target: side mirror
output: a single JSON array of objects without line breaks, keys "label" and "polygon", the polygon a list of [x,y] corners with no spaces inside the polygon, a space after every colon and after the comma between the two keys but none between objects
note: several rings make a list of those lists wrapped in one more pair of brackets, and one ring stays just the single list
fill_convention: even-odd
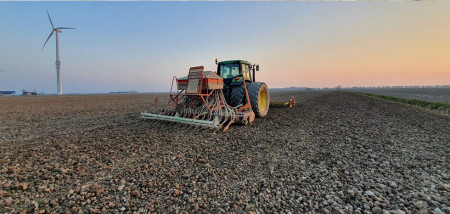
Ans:
[{"label": "side mirror", "polygon": [[259,71],[259,65],[256,65],[256,71]]}]

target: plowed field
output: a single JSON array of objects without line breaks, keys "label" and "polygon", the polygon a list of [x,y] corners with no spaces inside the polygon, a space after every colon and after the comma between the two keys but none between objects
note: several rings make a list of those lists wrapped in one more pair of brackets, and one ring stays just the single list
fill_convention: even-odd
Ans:
[{"label": "plowed field", "polygon": [[148,213],[222,213],[404,213],[450,213],[450,117],[400,104],[340,91],[328,92],[275,92],[270,95],[277,100],[286,100],[293,94],[298,104],[294,109],[273,108],[266,118],[257,118],[251,126],[233,125],[227,132],[206,130],[193,130],[187,127],[171,124],[157,124],[139,119],[140,112],[150,108],[154,98],[159,97],[160,103],[167,100],[165,94],[88,95],[72,96],[14,97],[0,98],[0,213],[21,212],[86,213]]}]

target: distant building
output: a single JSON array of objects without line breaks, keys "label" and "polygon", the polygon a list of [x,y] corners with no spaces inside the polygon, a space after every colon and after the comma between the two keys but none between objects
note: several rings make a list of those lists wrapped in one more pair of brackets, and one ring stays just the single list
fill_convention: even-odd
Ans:
[{"label": "distant building", "polygon": [[11,96],[16,93],[14,92],[16,91],[0,91],[0,96]]}]

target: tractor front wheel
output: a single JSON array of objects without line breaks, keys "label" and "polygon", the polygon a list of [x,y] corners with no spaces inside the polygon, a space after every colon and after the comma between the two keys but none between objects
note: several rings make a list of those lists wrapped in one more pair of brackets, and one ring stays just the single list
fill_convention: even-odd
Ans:
[{"label": "tractor front wheel", "polygon": [[252,108],[257,118],[258,117],[265,117],[267,114],[269,109],[270,97],[269,91],[267,85],[263,82],[252,82],[248,88],[248,92]]}]

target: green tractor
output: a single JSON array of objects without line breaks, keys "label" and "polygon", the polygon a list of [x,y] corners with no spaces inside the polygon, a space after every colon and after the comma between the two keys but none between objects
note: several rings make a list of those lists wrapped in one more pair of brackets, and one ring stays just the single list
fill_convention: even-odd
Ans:
[{"label": "green tractor", "polygon": [[256,117],[265,117],[268,113],[270,101],[270,94],[267,85],[263,82],[256,82],[255,71],[259,71],[259,65],[256,65],[244,60],[233,60],[217,62],[216,58],[217,70],[217,74],[223,78],[224,85],[223,90],[227,103],[233,107],[238,107],[238,109],[242,111],[253,110]]}]

